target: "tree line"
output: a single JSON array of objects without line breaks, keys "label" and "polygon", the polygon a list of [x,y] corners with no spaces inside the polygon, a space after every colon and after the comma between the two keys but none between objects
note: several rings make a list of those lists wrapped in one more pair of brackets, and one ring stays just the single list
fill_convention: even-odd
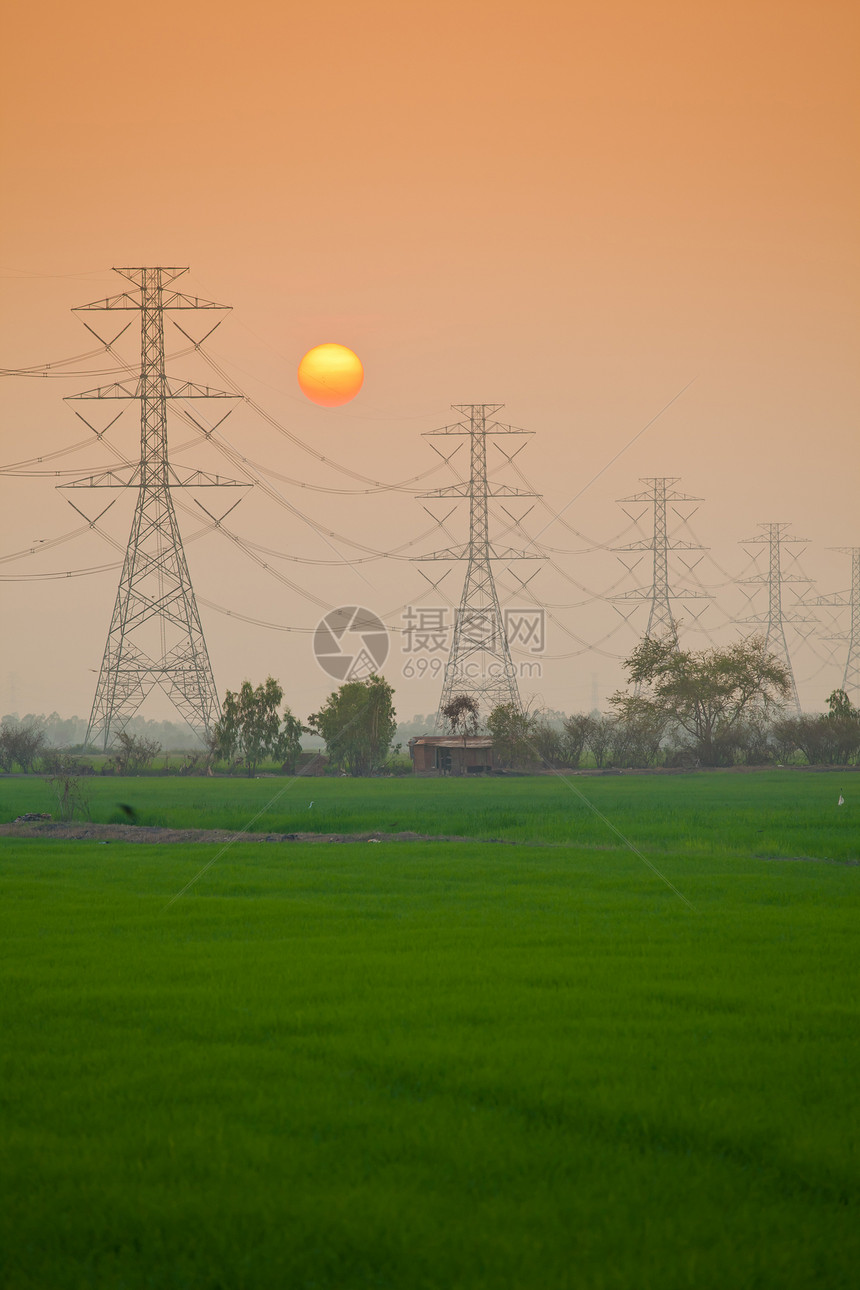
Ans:
[{"label": "tree line", "polygon": [[[320,709],[301,722],[283,702],[285,694],[279,682],[271,676],[257,686],[246,680],[236,692],[226,691],[220,718],[198,751],[186,753],[181,769],[201,774],[220,761],[252,777],[263,762],[275,762],[286,772],[295,771],[302,752],[302,735],[319,735],[325,742],[327,764],[331,769],[353,775],[377,774],[388,760],[397,725],[391,685],[375,673],[363,680],[347,682],[329,696]],[[57,749],[50,742],[44,720],[31,717],[21,720],[7,715],[0,723],[0,770],[7,773],[41,771],[51,775],[59,763],[69,759],[80,767],[79,753],[93,753],[94,749]],[[128,728],[117,734],[104,769],[119,775],[134,775],[149,769],[163,748],[158,740]]]},{"label": "tree line", "polygon": [[[860,761],[860,712],[841,689],[831,693],[824,714],[786,715],[792,680],[783,665],[767,651],[762,638],[749,638],[724,649],[682,650],[674,639],[644,638],[625,662],[628,686],[612,695],[609,711],[562,716],[509,704],[498,705],[488,715],[482,727],[492,737],[496,767],[527,770],[581,766],[586,759],[598,768],[679,767],[783,764],[801,759],[811,765],[846,765]],[[325,744],[326,770],[356,776],[374,775],[389,765],[397,726],[393,687],[375,673],[365,679],[346,682],[330,694],[320,709],[301,721],[284,702],[284,689],[273,676],[257,686],[246,680],[237,692],[227,691],[220,718],[201,751],[187,754],[180,771],[206,774],[219,762],[253,777],[261,764],[274,762],[286,773],[295,773],[303,754],[302,735],[317,735]],[[0,723],[0,771],[42,772],[67,778],[75,758],[49,745],[43,722],[4,717]],[[106,770],[131,776],[149,768],[162,749],[158,740],[126,729],[117,736]],[[467,737],[482,730],[477,703],[470,695],[455,695],[441,714],[449,732]]]},{"label": "tree line", "polygon": [[[841,689],[831,693],[825,714],[793,716],[784,711],[792,693],[790,675],[781,662],[767,651],[763,637],[751,637],[723,649],[682,650],[674,638],[644,638],[625,662],[627,686],[612,696],[608,713],[580,713],[562,717],[507,704],[494,707],[483,726],[493,740],[495,764],[501,769],[577,768],[587,756],[596,767],[717,767],[787,763],[800,757],[809,764],[850,764],[860,758],[860,713]],[[271,678],[255,689],[247,681],[237,695],[228,694],[214,740],[216,754],[252,774],[264,758],[282,761],[285,770],[295,770],[301,751],[301,733],[312,733],[323,738],[329,768],[351,775],[371,775],[386,767],[397,726],[391,685],[375,675],[343,685],[302,725],[287,707],[279,718],[277,710],[283,699],[281,686]],[[448,732],[467,738],[482,729],[478,706],[472,695],[454,695],[441,714]]]},{"label": "tree line", "polygon": [[830,694],[824,714],[787,715],[785,709],[791,694],[791,679],[785,667],[766,650],[763,638],[744,639],[725,649],[681,650],[674,639],[644,638],[624,663],[629,685],[611,697],[609,713],[575,714],[560,721],[548,721],[544,714],[500,704],[487,719],[497,764],[524,769],[543,765],[555,768],[579,766],[588,754],[597,768],[698,767],[785,764],[801,758],[811,765],[847,765],[860,759],[860,712],[841,689]]},{"label": "tree line", "polygon": [[[46,744],[56,747],[84,749],[89,722],[88,718],[79,716],[63,717],[55,711],[48,714],[29,713],[21,716],[17,713],[4,714],[0,719],[4,724],[36,726],[44,733]],[[124,726],[127,733],[156,741],[162,750],[168,752],[187,751],[198,742],[186,723],[167,719],[153,719],[137,714]]]},{"label": "tree line", "polygon": [[393,688],[384,678],[373,673],[365,679],[346,682],[330,694],[321,708],[301,722],[287,705],[280,711],[284,696],[280,683],[272,677],[255,687],[247,680],[236,693],[227,691],[221,716],[210,737],[209,748],[212,757],[244,770],[251,777],[263,761],[275,761],[288,774],[296,771],[302,751],[301,737],[306,733],[321,737],[325,745],[327,766],[332,770],[355,776],[371,775],[380,771],[386,764],[397,727]]}]

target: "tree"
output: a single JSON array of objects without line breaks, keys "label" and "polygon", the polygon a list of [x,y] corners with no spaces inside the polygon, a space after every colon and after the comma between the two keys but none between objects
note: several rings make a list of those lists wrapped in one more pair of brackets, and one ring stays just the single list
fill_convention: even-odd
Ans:
[{"label": "tree", "polygon": [[461,694],[452,698],[441,710],[441,714],[446,721],[452,733],[457,734],[462,734],[465,747],[468,734],[474,735],[477,731],[479,711],[479,706],[476,699],[471,695]]},{"label": "tree", "polygon": [[848,695],[843,689],[836,689],[830,695],[827,701],[829,710],[823,719],[831,728],[836,764],[845,764],[855,759],[860,749],[860,711],[852,704]]},{"label": "tree", "polygon": [[278,681],[269,675],[265,682],[254,687],[249,680],[244,681],[238,692],[227,691],[222,708],[222,714],[215,728],[213,743],[218,755],[228,761],[241,761],[246,768],[248,777],[253,777],[259,763],[267,756],[281,761],[289,771],[294,768],[301,751],[301,736],[305,729],[287,706],[281,718],[277,710],[283,699],[283,690]]},{"label": "tree", "polygon": [[535,746],[535,716],[513,703],[498,704],[490,713],[487,719],[487,727],[493,739],[494,752],[503,766],[516,767],[537,761],[537,752]]},{"label": "tree", "polygon": [[851,703],[849,695],[843,689],[835,689],[828,697],[827,702],[829,711],[827,715],[827,719],[851,719],[860,720],[860,711]]},{"label": "tree", "polygon": [[789,673],[780,661],[766,651],[763,637],[745,639],[727,648],[696,651],[680,650],[673,638],[648,638],[641,641],[625,664],[634,692],[618,692],[610,700],[619,717],[662,718],[667,729],[672,728],[687,742],[703,765],[730,764],[734,759],[746,723],[759,720],[780,710],[791,689]]},{"label": "tree", "polygon": [[363,680],[348,682],[330,694],[322,709],[308,717],[307,728],[325,740],[329,761],[333,766],[346,769],[353,776],[369,775],[383,767],[397,727],[392,688],[380,675],[372,674]]},{"label": "tree", "polygon": [[278,748],[278,754],[282,760],[282,770],[290,775],[294,773],[302,751],[301,737],[305,732],[305,727],[292,713],[288,706],[283,712],[281,738]]}]

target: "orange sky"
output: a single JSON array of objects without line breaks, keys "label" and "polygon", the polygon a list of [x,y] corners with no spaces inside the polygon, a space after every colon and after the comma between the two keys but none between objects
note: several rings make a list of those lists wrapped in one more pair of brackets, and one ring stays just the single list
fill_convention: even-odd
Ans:
[{"label": "orange sky", "polygon": [[[235,381],[320,452],[378,479],[404,479],[430,466],[433,454],[419,433],[447,420],[450,402],[493,400],[536,435],[518,461],[557,510],[693,377],[694,386],[565,514],[577,528],[607,543],[626,523],[615,500],[635,490],[639,475],[669,474],[705,501],[693,524],[727,575],[744,563],[738,543],[761,520],[787,520],[812,541],[803,563],[825,591],[846,585],[845,561],[827,548],[860,542],[857,496],[858,8],[850,3],[496,3],[287,5],[153,4],[130,11],[95,0],[81,12],[55,2],[16,8],[5,28],[3,57],[2,366],[17,367],[69,356],[92,347],[70,307],[112,292],[111,264],[190,264],[187,289],[231,304],[235,310],[211,344]],[[0,710],[88,713],[115,592],[116,572],[65,582],[1,583]],[[219,690],[274,672],[303,717],[330,688],[311,660],[307,636],[271,633],[203,612]],[[209,536],[188,547],[197,592],[260,618],[313,627],[319,609],[250,566],[229,545]],[[5,380],[1,388],[3,463],[58,448],[81,437],[61,398],[101,379]],[[347,498],[278,486],[327,527],[389,550],[430,523],[415,498],[398,494]],[[384,611],[420,594],[421,574],[402,561],[351,569],[283,564],[291,579],[334,605],[357,600]],[[0,478],[0,555],[69,530],[76,519],[50,480]],[[308,347],[329,339],[351,346],[366,365],[365,388],[352,405],[328,412],[301,400],[294,368]],[[547,661],[538,691],[549,705],[572,711],[612,692],[622,676],[617,658],[588,653]],[[337,487],[346,485],[242,408],[230,425],[234,443],[283,474]],[[234,517],[241,533],[304,558],[334,558],[328,545],[278,508],[244,502]],[[564,629],[595,642],[617,622],[615,611],[601,602],[558,611],[547,649],[558,656],[578,648]],[[75,569],[115,558],[93,537],[0,569],[0,573]],[[842,674],[837,662],[820,670],[829,646],[798,644],[796,668],[804,700],[818,707]],[[614,555],[558,555],[567,574],[598,592],[618,579]],[[402,715],[434,708],[439,686],[399,680],[399,654],[388,669]],[[555,605],[587,598],[549,569],[533,583]],[[713,631],[743,603],[729,586],[713,612]],[[132,499],[119,499],[110,530],[125,542]],[[636,634],[625,627],[604,646],[611,655],[628,653]],[[57,463],[86,470],[106,464],[93,450]],[[571,552],[584,544],[558,526],[545,539]],[[116,441],[132,456],[137,432],[130,412]],[[205,454],[189,449],[184,462],[214,468]],[[725,580],[711,564],[700,569],[705,582]],[[445,581],[456,600],[461,570]]]}]

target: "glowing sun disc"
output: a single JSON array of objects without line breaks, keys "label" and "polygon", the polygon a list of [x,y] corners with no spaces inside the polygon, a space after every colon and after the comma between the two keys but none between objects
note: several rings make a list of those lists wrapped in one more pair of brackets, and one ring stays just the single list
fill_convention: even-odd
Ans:
[{"label": "glowing sun disc", "polygon": [[340,406],[354,398],[363,385],[364,373],[362,363],[356,354],[346,346],[334,343],[325,343],[316,346],[305,354],[298,367],[298,382],[303,393],[312,401],[324,407]]}]

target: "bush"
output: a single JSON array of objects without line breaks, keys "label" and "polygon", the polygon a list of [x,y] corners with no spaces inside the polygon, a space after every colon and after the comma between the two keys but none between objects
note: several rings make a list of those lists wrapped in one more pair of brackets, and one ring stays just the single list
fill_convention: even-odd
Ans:
[{"label": "bush", "polygon": [[114,752],[112,762],[114,771],[121,776],[133,776],[148,768],[161,750],[160,742],[140,735],[134,736],[124,731],[118,735],[118,745]]},{"label": "bush", "polygon": [[0,769],[8,773],[17,765],[23,773],[30,773],[46,747],[46,737],[40,724],[33,720],[20,721],[6,717],[0,725]]},{"label": "bush", "polygon": [[590,736],[595,718],[589,714],[579,713],[566,718],[563,723],[562,732],[564,747],[564,764],[575,767],[579,765]]},{"label": "bush", "polygon": [[833,717],[829,715],[806,715],[786,719],[777,723],[774,730],[778,746],[791,752],[800,751],[810,765],[846,765],[856,760],[860,749],[860,720],[856,717]]},{"label": "bush", "polygon": [[615,720],[606,714],[598,714],[592,718],[586,737],[586,745],[594,757],[596,766],[601,769],[605,764],[612,743]]},{"label": "bush", "polygon": [[641,711],[629,709],[616,717],[612,725],[609,741],[609,752],[611,765],[629,767],[645,767],[658,764],[661,759],[661,742],[667,723],[665,716],[645,706]]},{"label": "bush", "polygon": [[72,821],[76,815],[83,819],[89,819],[89,800],[82,781],[83,774],[91,773],[91,767],[82,767],[74,756],[67,751],[53,750],[43,756],[42,763],[45,782],[54,793],[57,799],[57,815],[61,821]]},{"label": "bush", "polygon": [[561,767],[569,764],[567,757],[567,746],[563,733],[553,726],[544,718],[540,717],[534,723],[531,734],[531,743],[542,764],[554,768]]}]

